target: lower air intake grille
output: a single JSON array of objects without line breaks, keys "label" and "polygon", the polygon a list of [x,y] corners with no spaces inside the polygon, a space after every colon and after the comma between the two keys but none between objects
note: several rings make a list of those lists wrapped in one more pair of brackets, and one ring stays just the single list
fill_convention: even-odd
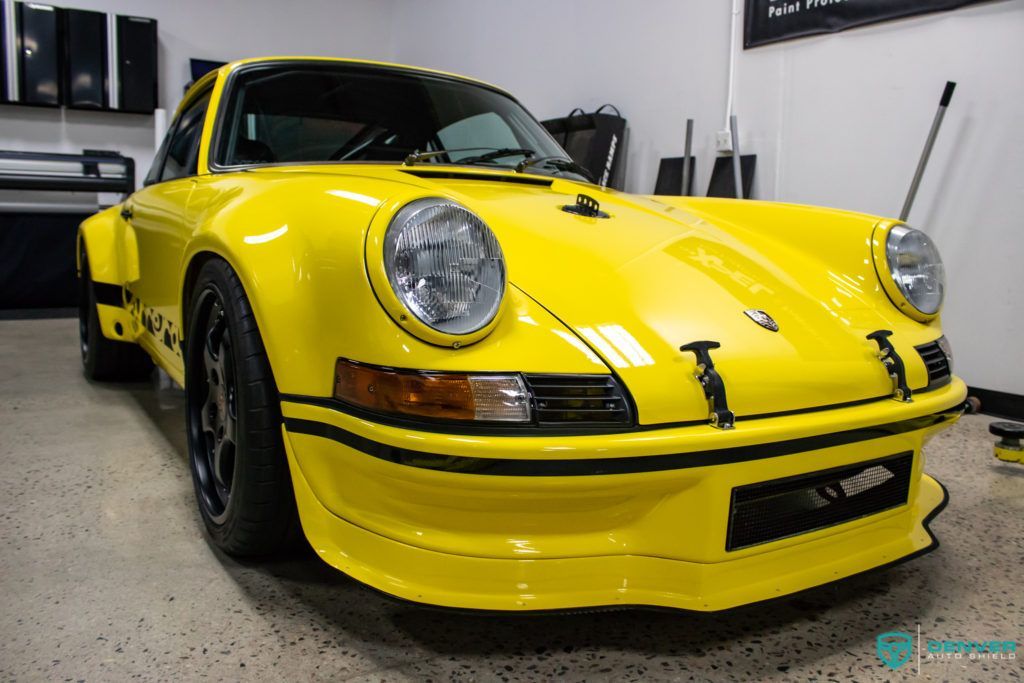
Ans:
[{"label": "lower air intake grille", "polygon": [[765,543],[832,526],[871,515],[906,504],[913,461],[913,452],[898,455],[845,467],[733,488],[726,550],[730,551]]},{"label": "lower air intake grille", "polygon": [[951,374],[947,357],[936,341],[928,344],[915,347],[922,359],[928,371],[928,383],[926,390],[937,388],[950,382]]},{"label": "lower air intake grille", "polygon": [[607,375],[532,375],[524,375],[533,400],[534,415],[539,425],[568,425],[589,426],[600,425],[619,426],[631,424],[632,420],[631,404],[625,392],[614,377]]}]

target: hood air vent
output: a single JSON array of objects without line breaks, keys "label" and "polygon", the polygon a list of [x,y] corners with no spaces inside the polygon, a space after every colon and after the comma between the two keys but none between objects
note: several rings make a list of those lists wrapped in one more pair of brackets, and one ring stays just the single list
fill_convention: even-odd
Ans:
[{"label": "hood air vent", "polygon": [[435,171],[412,169],[402,169],[402,172],[424,179],[449,180],[462,180],[488,182],[501,182],[542,187],[550,187],[553,181],[530,177],[451,171]]}]

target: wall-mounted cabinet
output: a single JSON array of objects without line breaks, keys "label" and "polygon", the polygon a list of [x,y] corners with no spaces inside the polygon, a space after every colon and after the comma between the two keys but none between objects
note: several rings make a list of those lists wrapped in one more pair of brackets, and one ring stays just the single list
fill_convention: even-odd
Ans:
[{"label": "wall-mounted cabinet", "polygon": [[57,106],[61,105],[60,70],[61,47],[59,39],[59,15],[56,7],[36,3],[16,2],[16,35],[17,61],[20,94],[18,101],[28,104]]},{"label": "wall-mounted cabinet", "polygon": [[8,102],[8,88],[9,66],[10,52],[8,44],[10,40],[10,29],[8,25],[8,6],[11,0],[0,0],[0,102]]},{"label": "wall-mounted cabinet", "polygon": [[117,66],[119,74],[119,108],[131,112],[151,112],[157,107],[157,21],[152,19],[130,16],[118,16],[116,24],[117,30]]},{"label": "wall-mounted cabinet", "polygon": [[158,78],[157,21],[149,18],[119,15],[12,0],[0,0],[0,9],[3,15],[0,27],[0,102],[150,114],[158,105]]},{"label": "wall-mounted cabinet", "polygon": [[74,9],[64,9],[61,14],[64,40],[63,81],[64,102],[69,108],[104,109],[109,107],[107,15],[100,12]]}]

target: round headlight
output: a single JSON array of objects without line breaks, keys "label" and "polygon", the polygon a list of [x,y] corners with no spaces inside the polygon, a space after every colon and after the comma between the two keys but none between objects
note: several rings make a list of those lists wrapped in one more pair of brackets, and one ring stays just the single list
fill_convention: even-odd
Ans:
[{"label": "round headlight", "polygon": [[944,267],[938,251],[931,239],[924,232],[904,226],[899,225],[892,228],[889,232],[886,244],[886,254],[889,271],[898,289],[912,306],[925,315],[932,315],[938,312],[943,302],[945,285]]},{"label": "round headlight", "polygon": [[476,332],[490,323],[497,314],[505,290],[506,272],[502,251],[493,233],[481,219],[463,206],[449,200],[427,198],[410,202],[394,216],[386,232],[383,250],[385,271],[391,286],[400,301],[415,317],[434,330],[451,335],[464,335]]}]

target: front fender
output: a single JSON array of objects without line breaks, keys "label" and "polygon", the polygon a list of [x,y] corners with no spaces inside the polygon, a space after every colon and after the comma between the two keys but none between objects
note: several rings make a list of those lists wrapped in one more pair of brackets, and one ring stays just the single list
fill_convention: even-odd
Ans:
[{"label": "front fender", "polygon": [[76,256],[76,265],[80,276],[82,267],[81,258],[83,247],[89,261],[92,281],[122,286],[126,283],[138,279],[138,255],[134,231],[129,224],[120,218],[121,203],[96,213],[81,223],[78,230]]},{"label": "front fender", "polygon": [[[226,260],[236,271],[248,295],[280,392],[327,397],[333,394],[335,360],[340,357],[392,367],[455,371],[495,371],[608,373],[603,362],[555,318],[522,292],[510,286],[506,306],[495,329],[483,341],[457,349],[433,346],[407,333],[388,316],[376,298],[368,278],[364,254],[368,226],[386,202],[392,207],[398,197],[423,195],[411,187],[370,178],[338,177],[265,172],[221,176],[209,185],[197,187],[192,206],[197,206],[196,229],[185,254],[182,281],[187,283],[199,259],[214,254]],[[187,318],[189,292],[183,291],[182,308]]]},{"label": "front fender", "polygon": [[[137,245],[134,231],[128,223],[120,218],[120,204],[99,212],[81,223],[78,230],[75,256],[78,275],[82,276],[82,258],[83,251],[88,259],[91,281],[95,283],[111,285],[121,288],[126,284],[138,279],[139,271]],[[106,338],[122,341],[136,341],[139,331],[131,322],[130,314],[123,306],[115,304],[114,300],[106,298],[99,300],[97,309],[101,332]]]}]

